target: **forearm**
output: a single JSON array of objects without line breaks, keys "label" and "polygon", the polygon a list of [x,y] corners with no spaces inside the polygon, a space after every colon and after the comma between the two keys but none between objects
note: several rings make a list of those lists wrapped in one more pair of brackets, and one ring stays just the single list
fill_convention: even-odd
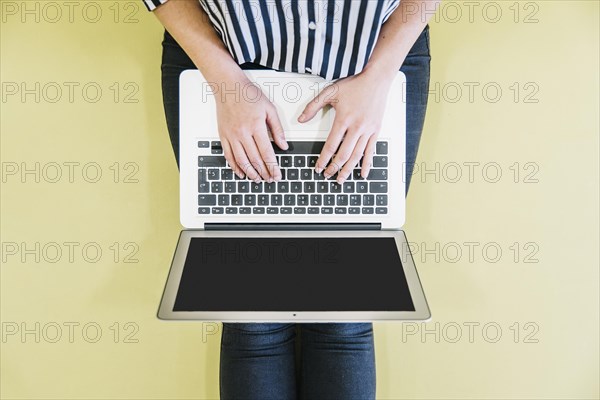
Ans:
[{"label": "forearm", "polygon": [[367,74],[379,77],[386,77],[392,79],[400,68],[410,50],[434,13],[438,6],[441,0],[401,0],[400,5],[395,9],[381,28],[376,45],[367,64],[363,70]]},{"label": "forearm", "polygon": [[170,0],[158,7],[153,12],[159,21],[178,43],[209,82],[221,83],[244,81],[246,76],[233,58],[214,29],[206,13],[202,8],[198,0]]}]

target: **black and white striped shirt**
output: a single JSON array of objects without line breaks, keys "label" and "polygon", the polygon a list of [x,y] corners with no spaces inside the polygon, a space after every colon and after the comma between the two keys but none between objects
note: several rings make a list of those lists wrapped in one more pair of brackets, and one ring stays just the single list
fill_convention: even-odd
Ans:
[{"label": "black and white striped shirt", "polygon": [[[208,15],[215,29],[238,64],[250,62],[280,71],[308,73],[321,76],[328,80],[346,77],[360,72],[366,64],[374,48],[382,25],[399,5],[400,0],[318,0],[300,1],[248,0],[244,1],[222,0],[199,0],[201,5]],[[150,12],[167,0],[143,0]]]}]

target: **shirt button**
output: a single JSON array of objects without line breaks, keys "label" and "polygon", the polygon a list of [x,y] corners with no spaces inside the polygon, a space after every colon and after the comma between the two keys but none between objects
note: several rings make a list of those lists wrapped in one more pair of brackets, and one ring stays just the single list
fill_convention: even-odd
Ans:
[{"label": "shirt button", "polygon": [[308,24],[308,28],[312,30],[315,30],[316,29],[316,25],[314,21],[312,21]]}]

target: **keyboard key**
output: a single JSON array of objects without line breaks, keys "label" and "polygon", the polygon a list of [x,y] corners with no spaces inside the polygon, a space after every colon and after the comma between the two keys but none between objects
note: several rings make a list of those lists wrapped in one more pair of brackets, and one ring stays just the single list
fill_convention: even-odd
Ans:
[{"label": "keyboard key", "polygon": [[221,179],[224,180],[232,180],[233,178],[233,170],[229,168],[227,168],[221,170]]},{"label": "keyboard key", "polygon": [[363,205],[368,206],[373,206],[375,200],[374,195],[363,195]]},{"label": "keyboard key", "polygon": [[253,207],[252,209],[252,213],[255,214],[264,214],[265,212],[265,208],[263,207]]},{"label": "keyboard key", "polygon": [[237,214],[238,210],[237,207],[226,207],[225,212],[227,214]]},{"label": "keyboard key", "polygon": [[287,206],[291,206],[295,205],[295,195],[291,194],[289,195],[284,195],[284,204]]},{"label": "keyboard key", "polygon": [[279,208],[275,207],[267,207],[267,214],[278,214],[279,212]]},{"label": "keyboard key", "polygon": [[212,167],[213,168],[226,167],[226,161],[224,157],[220,156],[200,156],[198,159],[198,166],[204,168]]},{"label": "keyboard key", "polygon": [[368,183],[365,181],[361,182],[356,182],[356,192],[359,193],[367,193],[368,191]]},{"label": "keyboard key", "polygon": [[201,148],[208,148],[209,146],[209,141],[198,141],[198,147]]},{"label": "keyboard key", "polygon": [[213,168],[207,170],[207,179],[210,180],[219,180],[220,178],[219,169]]},{"label": "keyboard key", "polygon": [[285,193],[289,192],[289,182],[277,182],[277,191],[280,193]]},{"label": "keyboard key", "polygon": [[354,169],[352,175],[353,179],[356,180],[364,180],[364,179],[361,175],[361,169]]},{"label": "keyboard key", "polygon": [[298,193],[302,192],[302,182],[301,182],[295,181],[297,182],[291,182],[291,192],[294,193]]},{"label": "keyboard key", "polygon": [[263,183],[261,182],[257,183],[252,183],[251,186],[251,192],[254,193],[262,193],[263,191]]},{"label": "keyboard key", "polygon": [[236,192],[236,183],[234,182],[225,182],[225,193],[232,193]]},{"label": "keyboard key", "polygon": [[276,182],[266,182],[264,185],[264,191],[267,193],[275,193],[277,185]]},{"label": "keyboard key", "polygon": [[315,191],[315,183],[313,182],[304,182],[304,192],[307,193],[314,193]]},{"label": "keyboard key", "polygon": [[332,214],[333,212],[333,208],[331,207],[325,207],[321,208],[321,213],[324,214]]},{"label": "keyboard key", "polygon": [[293,210],[291,207],[283,207],[281,208],[280,209],[280,213],[283,214],[291,214]]},{"label": "keyboard key", "polygon": [[237,194],[233,195],[231,195],[231,204],[235,206],[238,206],[243,205],[243,195]]},{"label": "keyboard key", "polygon": [[333,193],[341,193],[342,189],[342,185],[341,185],[336,182],[330,182],[330,192]]},{"label": "keyboard key", "polygon": [[354,195],[350,195],[350,205],[354,205],[353,206],[357,205],[361,205],[361,195],[356,195],[356,194]]},{"label": "keyboard key", "polygon": [[348,213],[351,214],[360,214],[360,208],[358,207],[351,207],[348,209]]},{"label": "keyboard key", "polygon": [[335,195],[324,195],[323,200],[323,204],[327,206],[331,206],[335,205]]},{"label": "keyboard key", "polygon": [[216,195],[212,195],[208,194],[210,195],[199,195],[198,198],[198,205],[207,205],[209,206],[216,205]]},{"label": "keyboard key", "polygon": [[274,205],[278,206],[282,205],[282,200],[283,198],[281,194],[273,194],[275,195],[271,195],[271,204]]},{"label": "keyboard key", "polygon": [[292,166],[292,157],[290,156],[281,156],[281,162],[280,166],[284,168],[287,168]]},{"label": "keyboard key", "polygon": [[320,195],[311,195],[310,198],[310,204],[313,206],[320,206],[322,201],[322,196]]},{"label": "keyboard key", "polygon": [[348,205],[348,195],[342,194],[336,196],[336,205],[340,206],[344,206]]},{"label": "keyboard key", "polygon": [[373,214],[374,210],[373,207],[363,207],[362,210],[362,214]]},{"label": "keyboard key", "polygon": [[327,193],[328,191],[329,183],[327,182],[318,182],[317,185],[317,192],[320,193]]},{"label": "keyboard key", "polygon": [[250,184],[248,181],[244,181],[242,182],[238,182],[238,193],[245,193],[249,192],[249,188]]},{"label": "keyboard key", "polygon": [[244,195],[244,205],[248,206],[252,206],[256,205],[256,195],[250,194],[246,194],[248,195]]},{"label": "keyboard key", "polygon": [[223,182],[219,182],[221,181],[217,182],[212,182],[211,185],[211,192],[215,193],[219,193],[223,192]]},{"label": "keyboard key", "polygon": [[200,169],[198,169],[198,179],[199,183],[206,183],[207,179],[206,174],[206,169],[202,168]]},{"label": "keyboard key", "polygon": [[387,207],[377,207],[376,210],[376,214],[387,214]]},{"label": "keyboard key", "polygon": [[373,167],[378,168],[388,167],[388,161],[387,156],[374,156],[373,159]]},{"label": "keyboard key", "polygon": [[220,147],[216,147],[218,148],[211,148],[211,154],[223,154],[223,149]]},{"label": "keyboard key", "polygon": [[219,141],[212,141],[211,143],[211,147],[221,147],[221,142]]},{"label": "keyboard key", "polygon": [[387,195],[377,195],[376,198],[376,205],[379,206],[387,206],[388,204],[388,202]]},{"label": "keyboard key", "polygon": [[343,185],[343,189],[344,193],[353,193],[355,192],[354,187],[354,182],[344,182]]},{"label": "keyboard key", "polygon": [[317,156],[308,156],[307,159],[307,166],[311,168],[313,168],[316,166],[316,162],[318,158]]},{"label": "keyboard key", "polygon": [[294,168],[290,169],[288,169],[286,175],[287,175],[287,179],[291,181],[300,179],[299,178],[299,170]]},{"label": "keyboard key", "polygon": [[336,207],[335,210],[335,214],[346,214],[346,207]]},{"label": "keyboard key", "polygon": [[209,183],[200,183],[199,186],[199,190],[198,188],[199,193],[209,193],[210,191],[210,187]]},{"label": "keyboard key", "polygon": [[210,208],[208,207],[199,207],[198,209],[198,213],[201,214],[210,214]]},{"label": "keyboard key", "polygon": [[222,207],[212,207],[211,211],[213,215],[214,214],[223,214],[224,212],[224,208]]},{"label": "keyboard key", "polygon": [[294,156],[294,166],[297,167],[304,167],[305,165],[306,159],[305,161],[305,156]]},{"label": "keyboard key", "polygon": [[297,196],[297,204],[300,206],[305,206],[309,204],[309,196],[305,194],[301,194]]},{"label": "keyboard key", "polygon": [[320,154],[324,145],[324,141],[319,142],[307,141],[286,141],[289,146],[287,150],[281,150],[273,141],[272,143],[275,154]]},{"label": "keyboard key", "polygon": [[370,191],[369,189],[370,193],[387,193],[388,189],[387,186],[387,182],[370,182],[370,187],[369,185]]},{"label": "keyboard key", "polygon": [[376,147],[376,154],[380,155],[384,154],[388,154],[388,143],[386,142],[377,142]]},{"label": "keyboard key", "polygon": [[306,207],[294,207],[294,214],[306,214]]},{"label": "keyboard key", "polygon": [[229,204],[229,195],[219,195],[218,198],[218,204],[222,206],[228,206]]},{"label": "keyboard key", "polygon": [[308,214],[319,214],[319,208],[317,207],[309,207],[308,210]]},{"label": "keyboard key", "polygon": [[367,180],[387,180],[387,170],[385,169],[371,169],[367,177]]},{"label": "keyboard key", "polygon": [[262,195],[258,195],[258,205],[263,206],[269,205],[269,195],[263,194]]},{"label": "keyboard key", "polygon": [[243,207],[239,208],[240,215],[241,214],[251,214],[251,210],[253,210],[249,207]]},{"label": "keyboard key", "polygon": [[311,180],[313,171],[312,169],[307,169],[305,168],[300,170],[300,176],[301,180]]}]

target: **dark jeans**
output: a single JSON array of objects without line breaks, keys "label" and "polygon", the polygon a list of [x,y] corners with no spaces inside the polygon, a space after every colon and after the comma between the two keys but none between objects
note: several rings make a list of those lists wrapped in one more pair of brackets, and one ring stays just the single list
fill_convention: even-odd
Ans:
[{"label": "dark jeans", "polygon": [[[376,382],[373,328],[371,323],[223,323],[220,362],[220,391],[222,399],[370,399],[375,399]],[[427,103],[430,71],[429,30],[428,25],[415,43],[401,68],[407,79],[406,97],[407,101],[406,192],[408,189],[423,127]],[[179,89],[178,82],[180,71],[197,68],[169,33],[165,30],[161,65],[163,101],[168,129],[177,164],[179,167]],[[243,68],[261,68],[255,65],[243,65]]]}]

